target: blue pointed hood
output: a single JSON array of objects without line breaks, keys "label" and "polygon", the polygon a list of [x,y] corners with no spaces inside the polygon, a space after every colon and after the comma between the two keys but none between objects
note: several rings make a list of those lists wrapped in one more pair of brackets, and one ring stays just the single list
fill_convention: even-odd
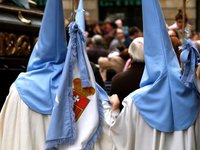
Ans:
[{"label": "blue pointed hood", "polygon": [[64,23],[64,16],[63,9],[62,0],[47,0],[46,6],[43,17],[39,34],[38,40],[34,48],[29,61],[26,73],[21,73],[18,77],[15,82],[17,89],[23,101],[33,110],[37,112],[44,114],[51,114],[55,98],[55,96],[58,86],[63,67],[63,64],[65,60],[67,48],[66,39],[66,33]]},{"label": "blue pointed hood", "polygon": [[160,7],[159,0],[142,0],[143,23],[144,41],[145,68],[141,82],[141,88],[135,92],[131,93],[132,98],[137,108],[141,115],[144,119],[151,127],[164,132],[172,132],[178,130],[182,130],[186,129],[192,125],[195,121],[199,111],[199,100],[195,91],[185,86],[181,81],[181,74],[179,65],[174,51],[166,28],[166,24]]},{"label": "blue pointed hood", "polygon": [[76,11],[76,15],[75,20],[77,24],[78,24],[82,31],[85,31],[85,21],[84,12],[85,10],[83,8],[83,0],[79,0],[78,9]]}]

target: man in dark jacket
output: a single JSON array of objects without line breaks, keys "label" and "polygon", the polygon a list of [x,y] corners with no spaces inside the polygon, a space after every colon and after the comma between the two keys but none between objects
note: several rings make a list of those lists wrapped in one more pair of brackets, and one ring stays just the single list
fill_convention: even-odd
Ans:
[{"label": "man in dark jacket", "polygon": [[[143,37],[139,37],[132,41],[131,45],[129,47],[128,51],[131,57],[132,61],[128,70],[121,72],[115,75],[112,80],[111,91],[111,95],[113,94],[117,94],[121,102],[126,96],[135,90],[139,88],[140,81],[143,73],[144,65],[144,59],[143,42]],[[120,108],[121,110],[123,107],[121,103]]]}]

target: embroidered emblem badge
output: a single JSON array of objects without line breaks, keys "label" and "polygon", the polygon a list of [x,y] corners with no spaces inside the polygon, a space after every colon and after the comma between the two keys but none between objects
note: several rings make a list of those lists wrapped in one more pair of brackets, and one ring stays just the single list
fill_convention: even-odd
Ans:
[{"label": "embroidered emblem badge", "polygon": [[81,115],[88,104],[90,100],[86,97],[93,95],[94,95],[95,91],[96,90],[92,87],[86,87],[82,88],[81,82],[80,78],[75,78],[73,81],[74,86],[73,93],[73,100],[75,101],[74,106],[75,120],[77,121]]}]

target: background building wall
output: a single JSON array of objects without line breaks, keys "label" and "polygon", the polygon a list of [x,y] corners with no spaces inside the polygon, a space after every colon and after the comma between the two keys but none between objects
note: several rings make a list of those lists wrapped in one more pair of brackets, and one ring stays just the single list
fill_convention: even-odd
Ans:
[{"label": "background building wall", "polygon": [[[183,0],[160,0],[161,6],[163,10],[163,11],[166,21],[167,24],[170,25],[174,23],[174,18],[178,11],[176,10],[181,9],[182,9],[183,5]],[[186,4],[186,12],[189,22],[194,28],[195,30],[196,26],[196,0],[185,0],[187,1]]]},{"label": "background building wall", "polygon": [[[87,16],[86,14],[87,17],[86,18],[88,22],[92,22],[99,21],[99,17],[98,19],[99,14],[97,13],[99,13],[98,8],[98,0],[84,0],[84,8],[86,12]],[[64,4],[65,16],[67,20],[70,16],[70,12],[74,9],[72,9],[72,0],[64,0],[63,6]]]},{"label": "background building wall", "polygon": [[[182,9],[183,4],[183,0],[160,0],[161,6],[163,10],[164,15],[166,20],[166,23],[169,25],[173,24],[175,15],[176,15],[178,9]],[[98,0],[84,0],[84,6],[88,16],[87,18],[88,22],[92,22],[99,21],[99,15]],[[194,29],[196,29],[196,26],[199,25],[198,20],[196,20],[198,14],[200,14],[200,13],[197,12],[197,4],[199,4],[200,2],[196,2],[199,0],[186,0],[187,2],[187,6],[186,13],[188,17],[189,22],[193,25]],[[72,10],[72,0],[64,0],[64,5],[66,18],[69,18],[70,11]]]},{"label": "background building wall", "polygon": [[196,7],[197,5],[196,14],[197,18],[196,21],[197,19],[196,24],[196,29],[199,33],[200,31],[200,0],[196,0]]}]

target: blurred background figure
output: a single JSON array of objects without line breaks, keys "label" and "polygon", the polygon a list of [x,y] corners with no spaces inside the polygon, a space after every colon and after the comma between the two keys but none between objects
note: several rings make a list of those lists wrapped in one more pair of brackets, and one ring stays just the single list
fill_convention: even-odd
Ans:
[{"label": "blurred background figure", "polygon": [[117,27],[117,28],[121,28],[123,31],[125,36],[127,36],[129,32],[129,27],[128,26],[124,26],[123,20],[121,19],[117,19],[116,18],[115,23]]},{"label": "blurred background figure", "polygon": [[[183,34],[183,29],[187,30],[188,34],[187,32],[188,35],[186,36],[190,36],[192,28],[193,27],[189,24],[187,14],[186,16],[186,13],[184,17],[183,13],[181,9],[178,9],[178,11],[176,15],[175,16],[175,21],[172,25],[168,26],[169,31],[170,30],[173,29],[171,30],[176,30],[179,36],[179,38],[182,38],[180,39],[184,38],[185,34],[184,32]],[[185,19],[185,20],[182,19],[186,18]]]},{"label": "blurred background figure", "polygon": [[[131,60],[132,60],[131,65],[126,71],[118,73],[113,77],[111,87],[111,95],[113,94],[117,94],[119,98],[120,102],[129,94],[139,88],[141,78],[143,73],[144,67],[144,56],[143,37],[139,37],[135,39],[134,39],[129,47],[128,52],[130,54]],[[120,109],[124,108],[123,107],[121,103],[120,105]]]},{"label": "blurred background figure", "polygon": [[112,22],[108,19],[106,19],[103,24],[102,27],[102,34],[104,39],[106,43],[105,46],[106,44],[106,48],[108,48],[110,44],[110,42],[114,39],[115,35],[115,29],[117,28],[116,24]]},{"label": "blurred background figure", "polygon": [[174,29],[170,29],[169,28],[168,33],[170,37],[175,37],[179,38],[179,36],[176,30]]},{"label": "blurred background figure", "polygon": [[99,57],[107,57],[108,55],[108,50],[107,52],[104,48],[104,41],[102,36],[100,35],[94,35],[91,39],[91,44],[89,48],[87,50],[87,54],[89,58],[89,60],[95,64],[99,63],[98,62]]},{"label": "blurred background figure", "polygon": [[96,82],[104,89],[105,87],[104,86],[104,82],[99,71],[99,67],[97,67],[97,65],[91,62],[90,62],[95,78]]},{"label": "blurred background figure", "polygon": [[191,38],[193,41],[200,40],[200,32],[194,32],[196,31],[192,32],[192,34]]},{"label": "blurred background figure", "polygon": [[[172,25],[168,26],[168,29],[180,30],[183,29],[183,13],[181,9],[180,8],[175,16],[175,21]],[[185,15],[185,24],[187,24],[188,20],[187,15]]]},{"label": "blurred background figure", "polygon": [[129,33],[124,42],[125,47],[128,48],[131,43],[134,39],[138,37],[142,37],[143,35],[141,30],[136,26],[131,26],[133,27],[129,28]]},{"label": "blurred background figure", "polygon": [[200,40],[198,40],[194,41],[195,44],[199,52],[200,52]]},{"label": "blurred background figure", "polygon": [[97,34],[102,35],[103,33],[102,32],[101,23],[95,22],[91,24],[86,26],[86,30],[88,33],[88,37],[91,37]]},{"label": "blurred background figure", "polygon": [[122,72],[125,65],[126,61],[130,58],[127,51],[125,50],[122,51],[122,52],[114,54],[114,52],[112,55],[112,53],[107,56],[109,57],[101,57],[98,59],[98,63],[100,71],[100,73],[104,81],[106,80],[106,74],[108,73],[106,73],[108,69],[112,69],[115,70],[116,73]]},{"label": "blurred background figure", "polygon": [[123,30],[121,28],[117,28],[115,32],[115,36],[113,40],[111,42],[109,46],[109,50],[110,52],[115,51],[120,51],[125,48],[124,42],[125,40],[125,36]]},{"label": "blurred background figure", "polygon": [[111,96],[111,90],[112,78],[116,75],[116,71],[113,69],[107,69],[106,74],[106,78],[104,82],[104,88],[108,95]]},{"label": "blurred background figure", "polygon": [[181,50],[180,52],[180,47],[182,44],[178,34],[176,30],[173,29],[169,29],[168,32],[170,39],[172,43],[172,45],[176,54],[178,60],[180,65],[181,65],[180,62],[180,56]]},{"label": "blurred background figure", "polygon": [[122,28],[123,26],[123,21],[121,19],[117,19],[116,21],[115,19],[115,24],[116,24],[118,28]]}]

